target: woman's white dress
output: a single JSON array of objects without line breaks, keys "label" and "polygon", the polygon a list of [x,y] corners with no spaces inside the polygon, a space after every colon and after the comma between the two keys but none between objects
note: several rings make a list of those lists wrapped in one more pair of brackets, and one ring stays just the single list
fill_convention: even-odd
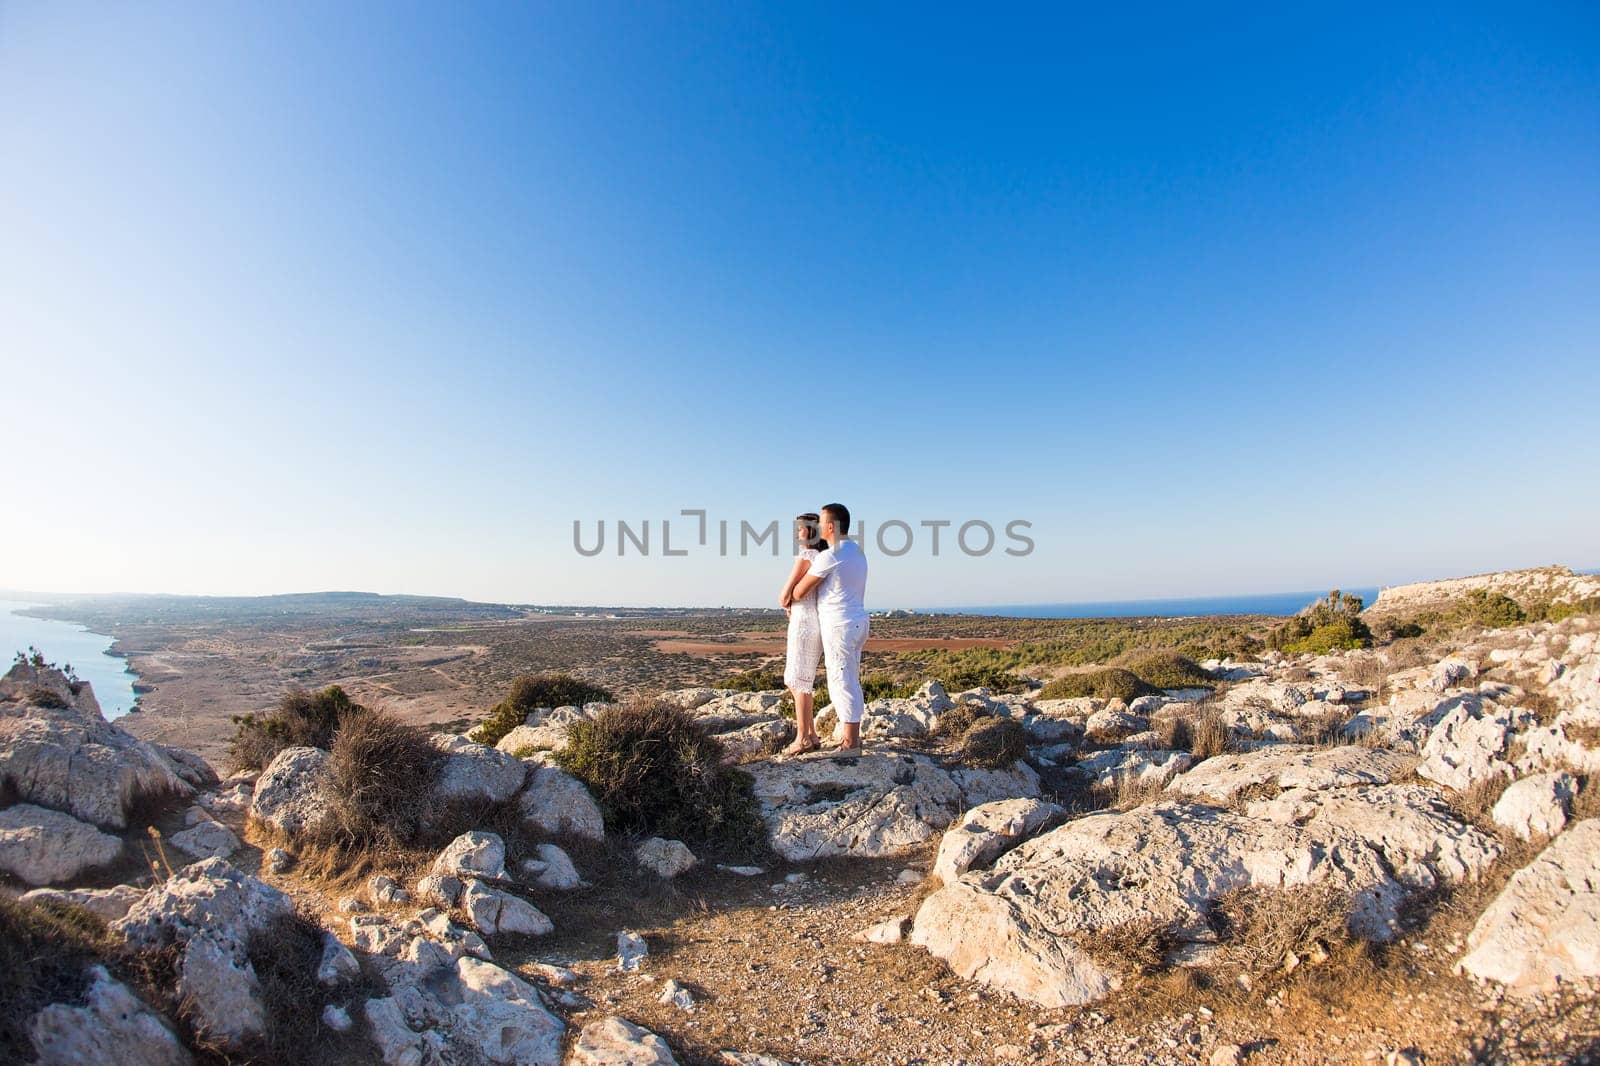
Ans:
[{"label": "woman's white dress", "polygon": [[[813,691],[819,663],[822,656],[821,631],[816,602],[816,593],[814,589],[809,595],[792,603],[789,616],[784,684],[792,691],[808,694]],[[812,560],[819,554],[817,550],[808,548],[801,551],[800,558]]]}]

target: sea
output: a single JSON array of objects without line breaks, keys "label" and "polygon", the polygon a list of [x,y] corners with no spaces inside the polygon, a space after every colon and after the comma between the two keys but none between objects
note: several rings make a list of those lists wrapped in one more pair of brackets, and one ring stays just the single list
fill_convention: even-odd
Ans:
[{"label": "sea", "polygon": [[38,649],[47,661],[63,668],[70,664],[79,678],[90,683],[103,714],[108,720],[120,717],[133,709],[137,698],[133,688],[137,675],[127,668],[126,659],[109,654],[113,638],[89,631],[85,626],[74,623],[28,617],[17,612],[38,605],[20,601],[0,600],[0,669],[8,669],[13,655],[33,647]]},{"label": "sea", "polygon": [[[1163,617],[1185,617],[1251,614],[1256,615],[1290,616],[1315,601],[1325,598],[1328,590],[1203,597],[1011,605],[975,606],[917,609],[916,614],[943,613],[1026,618],[1114,618],[1156,616]],[[1379,591],[1378,587],[1353,587],[1340,590],[1362,597],[1367,606],[1374,602]]]}]

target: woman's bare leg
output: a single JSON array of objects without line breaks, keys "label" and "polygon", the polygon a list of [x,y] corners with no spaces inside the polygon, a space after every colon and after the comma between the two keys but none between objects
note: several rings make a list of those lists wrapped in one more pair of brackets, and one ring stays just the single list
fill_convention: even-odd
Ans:
[{"label": "woman's bare leg", "polygon": [[810,692],[798,692],[791,690],[795,706],[796,736],[794,742],[784,750],[789,754],[797,754],[819,747],[820,741],[815,731],[814,716],[814,694]]}]

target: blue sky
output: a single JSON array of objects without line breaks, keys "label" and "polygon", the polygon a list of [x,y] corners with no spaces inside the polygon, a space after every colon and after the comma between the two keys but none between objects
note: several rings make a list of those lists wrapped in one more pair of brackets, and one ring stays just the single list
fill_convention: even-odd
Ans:
[{"label": "blue sky", "polygon": [[347,587],[539,602],[761,605],[775,598],[784,563],[769,556],[579,557],[571,523],[660,522],[687,507],[758,525],[839,498],[872,522],[1031,521],[1030,556],[874,552],[872,599],[881,606],[1095,600],[1375,584],[1549,562],[1600,566],[1600,417],[1600,15],[1586,6],[1149,9],[1122,15],[1052,6],[978,16],[971,8],[606,5],[0,5],[0,344],[14,511],[0,522],[0,588],[248,593]]}]

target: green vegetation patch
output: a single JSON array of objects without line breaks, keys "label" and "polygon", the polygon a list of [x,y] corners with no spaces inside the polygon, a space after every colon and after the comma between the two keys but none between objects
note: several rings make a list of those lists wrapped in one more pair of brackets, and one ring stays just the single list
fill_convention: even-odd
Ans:
[{"label": "green vegetation patch", "polygon": [[229,749],[229,761],[234,769],[263,770],[280,751],[290,747],[307,746],[328,750],[342,719],[367,710],[352,700],[339,686],[334,685],[315,692],[303,689],[292,690],[281,697],[274,709],[261,716],[250,714],[233,716],[236,732]]},{"label": "green vegetation patch", "polygon": [[524,724],[529,714],[536,709],[583,705],[592,702],[610,702],[616,697],[610,690],[565,673],[547,672],[516,677],[507,696],[494,706],[471,734],[474,741],[493,746],[513,729]]},{"label": "green vegetation patch", "polygon": [[1112,667],[1094,671],[1069,674],[1051,681],[1038,693],[1037,698],[1042,700],[1088,697],[1103,699],[1115,698],[1130,701],[1144,695],[1156,694],[1158,690],[1127,669]]},{"label": "green vegetation patch", "polygon": [[1371,645],[1372,633],[1360,616],[1364,604],[1360,597],[1332,590],[1326,599],[1317,601],[1269,632],[1266,645],[1289,654],[1321,654],[1334,650],[1356,649]]}]

